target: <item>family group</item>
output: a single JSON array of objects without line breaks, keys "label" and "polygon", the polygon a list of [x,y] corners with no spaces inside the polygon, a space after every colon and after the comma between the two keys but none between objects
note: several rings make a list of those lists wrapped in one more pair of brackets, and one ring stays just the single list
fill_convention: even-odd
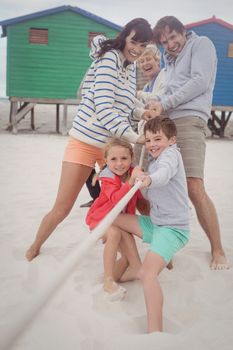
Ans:
[{"label": "family group", "polygon": [[[101,238],[104,244],[103,260],[104,268],[103,291],[108,295],[110,300],[119,300],[125,297],[126,289],[121,285],[127,281],[139,279],[142,283],[147,313],[147,333],[163,331],[162,318],[163,296],[158,277],[164,268],[173,268],[172,260],[175,254],[190,241],[190,212],[189,199],[195,209],[198,220],[210,243],[211,253],[210,268],[217,270],[229,268],[222,244],[217,214],[213,203],[206,192],[204,183],[205,143],[207,123],[210,113],[217,66],[217,58],[215,48],[210,39],[186,30],[184,25],[174,16],[167,16],[160,19],[152,29],[149,23],[141,17],[131,20],[113,40],[100,36],[94,37],[91,53],[92,63],[85,76],[81,85],[81,101],[71,129],[69,133],[69,139],[64,155],[58,193],[53,207],[42,220],[33,243],[26,252],[26,258],[30,261],[38,255],[42,245],[70,212],[84,184],[87,183],[92,192],[93,202],[87,213],[86,222],[91,232],[130,189],[140,180],[140,187]],[[142,262],[138,252],[134,234],[148,244],[148,250]],[[139,68],[147,82],[142,90],[137,90],[137,72]],[[140,157],[144,157],[143,164],[138,166]],[[161,57],[164,62],[161,69]]]}]

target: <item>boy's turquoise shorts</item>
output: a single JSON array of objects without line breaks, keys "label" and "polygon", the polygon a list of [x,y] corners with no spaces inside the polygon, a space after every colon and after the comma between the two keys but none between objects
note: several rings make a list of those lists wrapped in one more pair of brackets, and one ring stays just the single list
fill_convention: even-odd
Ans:
[{"label": "boy's turquoise shorts", "polygon": [[142,216],[138,216],[139,224],[141,228],[143,234],[142,238],[143,242],[150,243],[149,250],[158,254],[164,259],[166,263],[170,262],[175,254],[183,247],[187,244],[190,234],[188,230],[177,229],[169,226],[158,226],[152,223],[150,217],[141,215]]}]

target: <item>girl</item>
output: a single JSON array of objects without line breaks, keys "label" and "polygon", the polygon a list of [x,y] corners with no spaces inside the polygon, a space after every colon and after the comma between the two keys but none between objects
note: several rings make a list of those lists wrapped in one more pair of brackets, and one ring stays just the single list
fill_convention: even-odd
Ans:
[{"label": "girl", "polygon": [[149,24],[145,19],[137,18],[127,24],[115,39],[107,40],[100,43],[100,48],[97,52],[97,58],[93,61],[83,84],[83,93],[81,102],[70,133],[71,137],[65,151],[59,188],[55,203],[51,211],[43,218],[35,239],[33,243],[26,253],[26,257],[30,261],[39,254],[41,246],[54,230],[57,226],[69,213],[83,185],[89,176],[97,161],[101,168],[104,164],[102,148],[111,136],[123,137],[133,143],[139,143],[143,142],[143,138],[133,131],[131,127],[129,117],[134,106],[134,98],[136,91],[135,67],[134,62],[138,59],[145,49],[146,45],[151,41],[153,36],[151,28]]},{"label": "girl", "polygon": [[[129,190],[133,184],[131,177],[133,156],[133,149],[130,143],[122,139],[115,138],[108,142],[105,148],[105,155],[106,167],[99,173],[98,177],[101,182],[101,191],[99,196],[89,210],[87,214],[86,221],[91,230],[95,227]],[[107,231],[102,239],[105,244],[104,255],[104,283],[103,287],[104,291],[108,293],[111,300],[118,300],[123,298],[126,292],[125,288],[120,286],[115,282],[135,279],[136,273],[141,265],[135,242],[133,236],[120,230],[116,230],[114,227],[110,227]],[[138,190],[128,203],[123,212],[135,215],[137,201],[144,199]],[[117,253],[119,249],[121,253],[121,257],[116,263]],[[129,269],[125,272],[129,264]]]}]

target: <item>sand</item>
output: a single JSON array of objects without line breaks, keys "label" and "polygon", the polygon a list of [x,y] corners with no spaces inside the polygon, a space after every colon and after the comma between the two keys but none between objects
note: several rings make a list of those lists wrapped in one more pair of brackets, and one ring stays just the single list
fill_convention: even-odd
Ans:
[{"label": "sand", "polygon": [[[102,243],[97,243],[78,264],[41,310],[35,313],[31,322],[12,345],[12,350],[39,350],[43,349],[56,350],[114,350],[126,349],[191,350],[230,350],[233,346],[233,269],[222,271],[211,271],[208,266],[210,258],[208,240],[199,226],[193,208],[191,214],[191,224],[192,234],[190,242],[174,259],[174,270],[164,270],[159,277],[164,294],[164,333],[146,335],[146,314],[142,289],[139,282],[129,282],[124,285],[128,291],[125,301],[110,302],[105,299],[101,290],[102,272]],[[37,129],[35,133],[29,131],[29,121],[25,120],[16,136],[4,130],[7,123],[9,106],[7,102],[0,101],[0,194],[0,278],[1,282],[0,293],[0,349],[3,350],[3,343],[10,338],[15,325],[22,328],[24,312],[30,308],[50,281],[63,267],[65,262],[78,246],[87,239],[89,233],[84,221],[87,209],[80,209],[79,205],[89,199],[87,189],[83,189],[70,215],[58,228],[41,249],[41,254],[29,264],[24,257],[24,253],[34,237],[35,232],[42,217],[53,203],[56,194],[62,157],[67,137],[55,134],[55,118],[48,120],[48,113],[52,113],[50,107],[37,117]],[[206,161],[206,188],[214,202],[219,215],[223,244],[231,266],[233,262],[232,208],[233,196],[232,176],[233,172],[233,139],[208,139]],[[146,247],[138,239],[137,243],[142,259],[146,251]]]}]

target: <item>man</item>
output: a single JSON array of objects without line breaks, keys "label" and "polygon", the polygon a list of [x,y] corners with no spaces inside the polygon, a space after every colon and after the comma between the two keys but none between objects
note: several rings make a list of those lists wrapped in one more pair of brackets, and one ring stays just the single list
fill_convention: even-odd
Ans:
[{"label": "man", "polygon": [[214,86],[216,73],[217,61],[215,48],[212,42],[206,37],[197,36],[194,32],[186,32],[184,25],[176,18],[172,16],[167,16],[160,19],[157,23],[154,29],[155,41],[164,48],[164,56],[166,75],[164,86],[166,93],[154,96],[155,100],[149,101],[149,107],[155,111],[155,115],[157,116],[165,112],[175,122],[178,132],[177,139],[177,143],[180,148],[184,163],[187,179],[189,196],[195,208],[198,219],[210,242],[211,247],[212,259],[210,265],[211,269],[225,269],[229,268],[221,243],[219,224],[215,208],[211,200],[205,191],[204,182],[205,136],[206,124],[210,114]]}]

